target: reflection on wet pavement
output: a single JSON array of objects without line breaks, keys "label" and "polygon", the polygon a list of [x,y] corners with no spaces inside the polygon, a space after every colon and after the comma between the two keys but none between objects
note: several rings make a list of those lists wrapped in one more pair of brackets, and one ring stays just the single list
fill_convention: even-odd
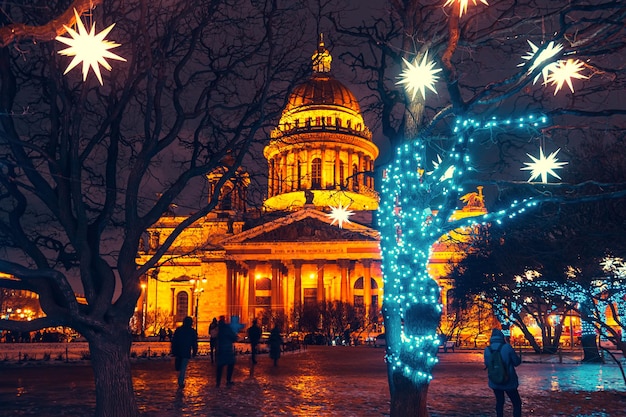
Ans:
[{"label": "reflection on wet pavement", "polygon": [[[139,360],[133,364],[133,380],[141,417],[262,417],[281,416],[304,417],[384,417],[389,415],[389,394],[383,350],[365,347],[313,347],[306,351],[285,354],[280,360],[278,367],[274,367],[267,355],[261,356],[258,364],[252,368],[248,356],[238,357],[233,386],[215,387],[215,368],[205,356],[190,361],[185,388],[178,390],[172,358]],[[626,406],[625,387],[617,366],[525,363],[519,369],[525,413],[543,417],[569,416],[588,417],[592,416],[621,417]],[[28,367],[0,365],[0,416],[34,416],[85,417],[93,415],[95,397],[92,369],[84,364],[60,364]],[[434,373],[435,378],[429,388],[429,407],[432,417],[493,417],[493,394],[486,386],[486,377],[480,354],[475,352],[442,355]]]}]

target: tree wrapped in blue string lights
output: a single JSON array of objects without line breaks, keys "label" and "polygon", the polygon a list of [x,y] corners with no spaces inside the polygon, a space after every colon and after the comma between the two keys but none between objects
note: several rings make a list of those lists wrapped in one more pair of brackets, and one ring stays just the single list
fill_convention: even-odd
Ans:
[{"label": "tree wrapped in blue string lights", "polygon": [[[354,67],[361,68],[368,78],[368,86],[380,98],[375,109],[381,116],[382,131],[395,150],[393,160],[383,168],[378,219],[385,286],[383,313],[388,342],[387,355],[391,402],[391,416],[427,416],[427,390],[437,358],[438,343],[437,330],[442,310],[437,282],[427,272],[432,245],[448,232],[471,229],[474,225],[500,223],[536,207],[543,201],[563,201],[569,198],[550,181],[560,179],[566,165],[567,151],[555,146],[553,133],[567,132],[562,116],[611,117],[622,112],[603,99],[603,109],[579,108],[563,102],[560,96],[574,94],[588,84],[610,85],[597,77],[598,72],[593,61],[600,54],[615,54],[613,49],[598,49],[600,44],[609,45],[624,29],[611,23],[624,17],[618,3],[609,1],[601,11],[580,8],[584,1],[552,2],[529,2],[449,0],[445,2],[415,1],[391,3],[387,18],[376,19],[372,25],[352,28],[355,39],[369,39],[374,60],[367,62],[367,56],[353,54]],[[518,197],[485,215],[462,219],[454,217],[461,197],[480,185],[490,186],[498,194],[502,188],[516,187]],[[511,168],[529,174],[526,182],[514,177],[497,179],[494,170],[479,167],[488,158],[498,159],[503,171],[511,172]],[[495,145],[506,131],[509,147]],[[513,159],[508,165],[503,161],[512,155]],[[405,93],[397,91],[397,85],[406,89]]]}]

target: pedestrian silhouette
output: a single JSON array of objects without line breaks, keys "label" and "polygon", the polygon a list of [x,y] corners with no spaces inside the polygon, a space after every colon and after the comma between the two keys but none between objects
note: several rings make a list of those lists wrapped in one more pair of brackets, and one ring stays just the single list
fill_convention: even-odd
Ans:
[{"label": "pedestrian silhouette", "polygon": [[227,385],[233,385],[232,377],[235,363],[235,353],[233,344],[237,341],[237,336],[230,325],[225,322],[225,316],[220,316],[218,323],[218,328],[216,352],[216,387],[220,387],[224,365],[227,369],[226,380]]},{"label": "pedestrian silhouette", "polygon": [[511,345],[506,342],[503,332],[498,329],[493,329],[490,341],[490,345],[484,350],[484,358],[485,370],[493,366],[492,360],[494,355],[501,355],[503,365],[506,372],[506,376],[498,375],[499,381],[493,381],[491,376],[488,379],[488,385],[493,390],[496,400],[496,417],[503,417],[504,410],[505,392],[509,398],[513,406],[513,417],[521,417],[522,403],[518,390],[519,382],[515,367],[521,364],[521,359],[515,352]]},{"label": "pedestrian silhouette", "polygon": [[258,325],[258,320],[255,318],[252,323],[252,325],[247,332],[249,341],[251,348],[251,360],[253,364],[257,364],[256,355],[257,351],[257,347],[261,338],[262,332],[261,328]]},{"label": "pedestrian silhouette", "polygon": [[270,358],[273,360],[274,366],[278,366],[278,361],[280,357],[283,341],[281,335],[280,329],[276,324],[270,333],[269,340],[269,344]]},{"label": "pedestrian silhouette", "polygon": [[191,317],[185,317],[182,326],[178,327],[174,333],[171,343],[171,347],[172,353],[175,357],[175,369],[179,372],[178,381],[179,388],[183,388],[184,386],[186,371],[190,358],[196,356],[198,350],[197,331],[192,327],[193,321]]},{"label": "pedestrian silhouette", "polygon": [[209,326],[210,349],[210,355],[211,363],[214,363],[214,355],[217,343],[218,331],[218,323],[216,318],[214,317],[211,322]]}]

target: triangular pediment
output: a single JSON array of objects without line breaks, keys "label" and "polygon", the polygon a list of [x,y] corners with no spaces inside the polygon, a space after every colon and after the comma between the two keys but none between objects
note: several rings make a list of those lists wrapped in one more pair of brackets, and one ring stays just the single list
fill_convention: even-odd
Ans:
[{"label": "triangular pediment", "polygon": [[379,241],[379,235],[376,230],[356,223],[344,223],[343,228],[339,228],[325,213],[312,209],[304,209],[299,211],[260,225],[228,238],[222,242],[222,245],[248,243],[275,242],[303,242],[338,241],[342,240],[349,241]]}]

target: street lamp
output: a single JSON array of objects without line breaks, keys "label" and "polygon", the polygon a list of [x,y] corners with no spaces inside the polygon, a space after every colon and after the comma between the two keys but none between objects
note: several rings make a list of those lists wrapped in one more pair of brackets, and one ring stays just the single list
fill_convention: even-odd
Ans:
[{"label": "street lamp", "polygon": [[147,284],[144,282],[141,283],[142,295],[142,310],[141,331],[141,336],[145,338],[146,320],[146,313],[147,305],[146,294],[146,290]]},{"label": "street lamp", "polygon": [[208,282],[206,278],[199,279],[201,278],[196,279],[192,278],[190,282],[193,286],[193,294],[195,298],[195,310],[194,314],[195,318],[195,324],[196,332],[198,329],[198,317],[199,305],[199,301],[201,294],[205,289],[199,287],[200,283],[204,284],[204,283]]}]

